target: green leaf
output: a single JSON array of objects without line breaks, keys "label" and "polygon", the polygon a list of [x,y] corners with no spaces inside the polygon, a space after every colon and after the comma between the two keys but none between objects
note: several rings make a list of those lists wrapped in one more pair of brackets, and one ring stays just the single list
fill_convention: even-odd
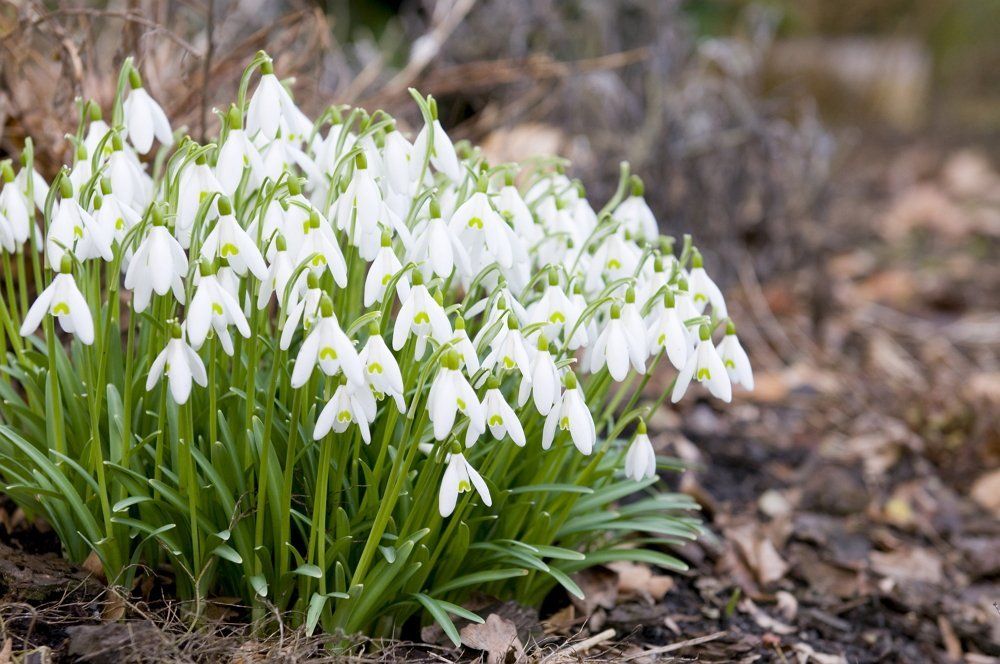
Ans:
[{"label": "green leaf", "polygon": [[268,593],[268,585],[263,575],[254,575],[249,578],[249,581],[256,594],[261,597],[266,597]]},{"label": "green leaf", "polygon": [[521,568],[506,568],[472,573],[455,578],[437,587],[433,591],[433,595],[441,595],[447,592],[473,585],[483,584],[495,581],[524,576],[528,574],[528,570]]},{"label": "green leaf", "polygon": [[444,607],[436,600],[422,593],[416,593],[412,595],[430,614],[451,640],[456,647],[461,647],[462,643],[459,633],[453,622],[448,615]]},{"label": "green leaf", "polygon": [[232,563],[240,565],[243,563],[243,559],[237,551],[225,544],[217,546],[213,549],[212,553]]},{"label": "green leaf", "polygon": [[571,594],[580,599],[584,599],[585,595],[578,585],[566,574],[560,570],[554,567],[550,567],[547,573],[551,576]]},{"label": "green leaf", "polygon": [[318,566],[311,564],[302,564],[292,571],[291,573],[317,579],[321,579],[323,576],[322,570]]}]

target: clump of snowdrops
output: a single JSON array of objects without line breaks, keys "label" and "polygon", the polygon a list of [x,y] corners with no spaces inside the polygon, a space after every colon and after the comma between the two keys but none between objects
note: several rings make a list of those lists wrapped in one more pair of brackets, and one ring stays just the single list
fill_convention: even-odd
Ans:
[{"label": "clump of snowdrops", "polygon": [[[387,113],[333,106],[313,122],[301,112],[261,52],[242,77],[237,102],[220,112],[221,134],[204,146],[173,130],[130,60],[124,62],[109,122],[95,103],[82,100],[73,160],[48,183],[35,171],[30,140],[18,165],[2,163],[0,234],[4,286],[0,300],[0,470],[6,494],[54,527],[69,559],[99,561],[110,584],[129,591],[149,569],[172,573],[180,597],[199,603],[210,595],[241,596],[262,619],[282,610],[285,621],[349,633],[392,634],[417,613],[459,641],[451,616],[482,620],[460,605],[474,590],[537,604],[557,584],[580,596],[571,574],[588,566],[624,559],[683,569],[664,548],[700,534],[690,498],[657,489],[658,471],[676,465],[655,455],[644,420],[668,398],[676,403],[695,382],[727,402],[736,383],[752,388],[752,375],[724,302],[692,244],[660,236],[640,183],[624,163],[617,195],[597,212],[558,159],[491,166],[477,148],[453,144],[437,117],[435,100],[412,93],[425,122],[411,142]],[[647,382],[670,364],[680,373],[663,393],[648,394]]]}]

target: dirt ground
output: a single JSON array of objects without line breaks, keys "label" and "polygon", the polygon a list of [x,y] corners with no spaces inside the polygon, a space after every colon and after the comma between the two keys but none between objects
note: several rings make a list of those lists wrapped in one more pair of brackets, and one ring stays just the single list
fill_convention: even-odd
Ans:
[{"label": "dirt ground", "polygon": [[[577,578],[589,598],[580,604],[552,595],[540,613],[483,599],[482,615],[492,615],[484,627],[467,626],[462,637],[481,648],[449,649],[432,628],[405,644],[361,644],[351,652],[361,660],[513,660],[520,655],[540,661],[871,662],[991,662],[1000,657],[1000,268],[1000,173],[975,150],[893,143],[855,148],[839,170],[822,218],[812,222],[821,260],[762,284],[746,273],[731,291],[735,316],[756,367],[757,389],[725,410],[695,399],[679,410],[662,410],[650,424],[660,449],[688,461],[693,469],[667,480],[700,501],[710,533],[679,553],[692,565],[689,574],[673,575],[632,563],[594,570]],[[1,513],[0,581],[0,662],[89,661],[315,661],[334,658],[320,641],[285,632],[263,642],[247,638],[241,610],[220,603],[209,612],[216,622],[191,632],[159,604],[113,600],[96,579],[57,560],[54,537],[10,507]]]}]

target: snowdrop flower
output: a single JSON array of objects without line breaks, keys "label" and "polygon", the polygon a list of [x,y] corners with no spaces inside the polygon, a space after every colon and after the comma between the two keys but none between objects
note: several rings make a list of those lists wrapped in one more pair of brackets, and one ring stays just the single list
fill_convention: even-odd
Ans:
[{"label": "snowdrop flower", "polygon": [[443,476],[439,492],[439,512],[442,517],[448,517],[454,512],[459,495],[475,489],[486,506],[492,506],[492,499],[487,485],[481,476],[467,461],[461,452],[454,452],[448,455],[447,466]]},{"label": "snowdrop flower", "polygon": [[131,150],[127,150],[119,135],[114,133],[111,142],[112,148],[106,164],[106,172],[113,189],[121,200],[132,206],[143,208],[148,204],[152,193],[152,182],[148,175],[142,170],[142,166]]},{"label": "snowdrop flower", "polygon": [[603,239],[593,255],[587,267],[585,288],[589,292],[595,292],[601,289],[605,282],[605,276],[608,282],[627,277],[631,277],[638,262],[640,252],[636,245],[621,232],[614,232]]},{"label": "snowdrop flower", "polygon": [[477,261],[481,268],[494,261],[504,267],[511,267],[514,255],[506,232],[509,229],[503,219],[494,209],[485,191],[485,181],[481,190],[477,191],[454,212],[448,225],[451,233],[460,240],[472,257],[479,258],[482,253],[487,255],[493,259]]},{"label": "snowdrop flower", "polygon": [[541,298],[528,307],[529,320],[536,323],[545,323],[543,330],[545,334],[556,339],[564,329],[568,332],[567,325],[573,325],[581,313],[567,295],[559,286],[558,270],[551,266],[548,272],[548,284]]},{"label": "snowdrop flower", "polygon": [[185,404],[190,396],[192,385],[192,381],[202,387],[207,387],[207,375],[205,367],[200,357],[184,340],[181,325],[174,323],[171,328],[171,339],[152,363],[146,383],[146,390],[150,392],[165,372],[168,378],[170,392],[175,402],[179,405]]},{"label": "snowdrop flower", "polygon": [[393,399],[399,412],[405,412],[404,387],[401,373],[398,364],[381,335],[377,324],[373,324],[370,335],[359,356],[360,361],[364,370],[364,376],[378,400],[387,395]]},{"label": "snowdrop flower", "polygon": [[73,187],[67,177],[60,180],[60,192],[61,200],[48,229],[45,246],[46,258],[50,266],[59,266],[64,253],[72,250],[78,259],[82,261],[100,257],[108,261],[113,260],[112,235],[93,218],[90,213],[83,209],[73,196]]},{"label": "snowdrop flower", "polygon": [[172,131],[168,120],[160,105],[143,89],[140,74],[134,68],[129,71],[130,91],[123,104],[124,119],[128,138],[137,151],[142,154],[148,153],[155,137],[163,147],[170,147],[173,143]]},{"label": "snowdrop flower", "polygon": [[411,165],[414,149],[412,145],[394,126],[388,130],[385,136],[384,158],[386,169],[386,177],[390,187],[398,194],[409,194],[416,179],[411,173]]},{"label": "snowdrop flower", "polygon": [[283,120],[295,136],[303,139],[312,131],[312,124],[304,114],[298,109],[289,93],[282,85],[274,73],[273,64],[269,59],[261,64],[261,79],[249,103],[247,115],[247,133],[252,137],[259,132],[265,139],[272,140],[277,136]]},{"label": "snowdrop flower", "polygon": [[[644,358],[649,356],[649,346],[647,340],[647,331],[636,300],[635,288],[630,285],[626,291],[625,302],[621,310],[621,319],[629,338],[630,344],[634,344],[635,348],[634,357],[642,356]],[[645,372],[636,367],[640,374]]]},{"label": "snowdrop flower", "polygon": [[[15,184],[24,197],[27,205],[33,201],[35,208],[44,209],[45,204],[49,191],[49,187],[45,180],[36,169],[28,170],[22,168],[18,173],[14,181]],[[31,185],[32,196],[28,196],[29,190],[29,181]]]},{"label": "snowdrop flower", "polygon": [[361,246],[361,236],[375,233],[379,238],[378,220],[383,208],[382,194],[367,166],[367,158],[361,153],[355,157],[355,170],[345,190],[337,199],[335,205],[335,224],[338,229],[348,234],[353,246]]},{"label": "snowdrop flower", "polygon": [[504,370],[511,371],[515,369],[527,380],[531,381],[531,364],[524,338],[519,328],[516,317],[512,315],[508,315],[506,324],[491,342],[491,350],[482,363],[481,368],[491,372],[497,364]]},{"label": "snowdrop flower", "polygon": [[50,284],[39,295],[28,311],[20,329],[20,335],[27,336],[33,334],[46,314],[54,315],[61,328],[66,332],[74,335],[85,345],[91,345],[94,340],[94,325],[89,305],[78,288],[72,273],[72,257],[68,254],[63,254],[58,273]]},{"label": "snowdrop flower", "polygon": [[[363,299],[365,307],[369,307],[376,303],[382,302],[389,283],[392,279],[403,267],[393,251],[391,244],[391,238],[387,232],[382,232],[381,247],[375,256],[370,266],[365,282]],[[409,291],[409,277],[404,273],[396,283],[396,294],[401,301],[407,299]]]},{"label": "snowdrop flower", "polygon": [[133,291],[133,307],[138,314],[145,310],[150,303],[152,291],[161,296],[172,290],[177,302],[184,303],[185,295],[183,280],[188,270],[188,259],[180,245],[166,228],[159,207],[152,208],[152,227],[133,255],[125,275],[124,286]]},{"label": "snowdrop flower", "polygon": [[[99,225],[105,229],[110,229],[115,241],[120,244],[124,241],[126,233],[141,222],[141,215],[115,193],[110,179],[106,177],[101,179],[101,189],[102,195],[95,197],[94,204],[95,211],[94,215]],[[132,254],[130,250],[128,258]]]},{"label": "snowdrop flower", "polygon": [[656,459],[654,450],[647,434],[645,422],[640,420],[635,437],[626,454],[625,461],[625,474],[637,482],[647,478],[656,477]]},{"label": "snowdrop flower", "polygon": [[26,200],[14,181],[15,179],[13,171],[9,163],[5,162],[2,165],[2,173],[3,187],[0,191],[0,226],[7,228],[11,244],[7,250],[14,252],[14,246],[23,244],[28,239],[31,227],[31,223]]},{"label": "snowdrop flower", "polygon": [[[413,157],[410,162],[411,178],[418,179],[426,156],[430,149],[430,163],[439,171],[443,173],[453,182],[458,183],[462,178],[462,170],[453,144],[437,118],[437,104],[432,98],[431,103],[432,122],[430,126],[425,124],[415,139],[413,146]],[[429,146],[429,136],[432,132],[432,142]]]},{"label": "snowdrop flower", "polygon": [[542,448],[548,450],[554,439],[557,427],[563,431],[568,431],[575,446],[583,455],[588,455],[592,452],[596,439],[596,430],[592,415],[579,391],[576,377],[574,373],[568,372],[565,378],[565,390],[553,409],[549,411],[544,423],[542,439]]},{"label": "snowdrop flower", "polygon": [[737,338],[734,324],[730,320],[727,324],[726,335],[718,346],[717,350],[725,366],[732,383],[741,385],[748,390],[754,390],[754,381],[752,369],[747,354]]},{"label": "snowdrop flower", "polygon": [[[285,296],[288,284],[292,276],[294,269],[287,251],[287,244],[283,236],[277,236],[275,244],[276,249],[271,259],[267,274],[261,285],[258,293],[257,308],[261,309],[265,307],[274,294],[281,305]],[[306,285],[304,274],[297,281],[297,287],[293,290],[300,292]],[[299,293],[293,292],[291,296],[295,296]]]},{"label": "snowdrop flower", "polygon": [[731,383],[725,365],[711,339],[711,333],[708,325],[702,325],[699,332],[700,341],[694,354],[690,356],[677,378],[672,392],[671,401],[676,404],[684,395],[692,379],[704,384],[714,396],[726,402],[731,401]]},{"label": "snowdrop flower", "polygon": [[475,433],[470,435],[477,437],[485,431],[485,419],[481,404],[475,392],[459,368],[460,360],[457,352],[450,350],[445,353],[442,364],[433,381],[428,396],[427,406],[429,416],[433,426],[434,435],[437,440],[443,440],[452,432],[458,411],[468,417],[470,430]]},{"label": "snowdrop flower", "polygon": [[322,219],[317,211],[311,209],[302,239],[296,263],[301,264],[308,259],[310,270],[318,276],[327,268],[340,288],[347,287],[347,266],[342,252],[331,227],[328,222]]},{"label": "snowdrop flower", "polygon": [[476,349],[472,342],[468,336],[466,329],[465,319],[460,314],[456,319],[453,340],[452,338],[453,347],[460,355],[464,363],[466,373],[471,376],[478,372],[480,367],[480,363]]},{"label": "snowdrop flower", "polygon": [[[202,154],[196,158],[194,163],[186,166],[179,179],[176,229],[182,244],[189,244],[191,231],[202,202],[206,197],[212,194],[223,194],[223,189],[207,162],[206,156]],[[217,210],[209,210],[210,214]]]},{"label": "snowdrop flower", "polygon": [[703,312],[707,304],[711,303],[714,316],[718,319],[726,318],[728,314],[724,298],[720,290],[704,269],[702,255],[695,249],[692,255],[692,266],[689,284],[695,308],[699,314]]},{"label": "snowdrop flower", "polygon": [[[288,303],[280,302],[282,306],[291,305],[284,325],[279,343],[281,350],[287,350],[290,346],[295,332],[301,323],[304,330],[308,332],[320,314],[320,304],[324,293],[319,287],[319,279],[312,272],[306,272],[306,288],[303,296]],[[299,296],[293,291],[292,296]]]},{"label": "snowdrop flower", "polygon": [[590,366],[591,372],[595,373],[606,365],[611,376],[618,383],[627,377],[630,360],[634,369],[641,374],[645,372],[646,348],[645,330],[641,328],[636,332],[628,328],[621,315],[621,306],[617,303],[611,306],[610,318],[598,337],[592,350]]},{"label": "snowdrop flower", "polygon": [[428,291],[418,271],[413,276],[413,280],[408,296],[404,301],[396,317],[393,330],[392,348],[397,351],[401,350],[411,333],[416,337],[415,359],[421,359],[424,353],[428,336],[432,336],[439,343],[445,343],[451,339],[452,333],[450,324],[443,308]]},{"label": "snowdrop flower", "polygon": [[232,205],[227,197],[219,197],[217,205],[219,216],[215,226],[202,243],[200,251],[201,257],[210,260],[221,258],[228,260],[229,264],[238,275],[243,276],[249,270],[259,281],[267,277],[267,266],[259,250],[253,240],[241,226],[233,215]]},{"label": "snowdrop flower", "polygon": [[[99,106],[95,102],[89,101],[87,110],[89,121],[88,130],[83,142],[88,154],[95,154],[101,142],[108,134],[111,130],[109,126],[103,119],[102,113]],[[105,142],[104,153],[111,152],[106,142]]]},{"label": "snowdrop flower", "polygon": [[342,371],[348,381],[356,385],[364,385],[362,364],[354,345],[341,328],[334,312],[332,300],[324,294],[320,303],[320,316],[302,344],[293,367],[290,384],[294,389],[303,386],[308,380],[317,364],[325,375],[333,376]]},{"label": "snowdrop flower", "polygon": [[535,244],[542,234],[542,230],[535,224],[533,215],[518,191],[513,185],[513,176],[508,172],[505,184],[500,190],[495,201],[497,211],[511,220],[515,233],[530,244]]},{"label": "snowdrop flower", "polygon": [[527,401],[530,392],[536,408],[541,415],[547,415],[558,401],[560,394],[560,379],[558,370],[550,353],[548,340],[544,334],[538,335],[537,349],[534,353],[531,363],[530,379],[522,381],[519,388],[518,404],[521,408]]},{"label": "snowdrop flower", "polygon": [[371,442],[370,426],[377,414],[377,404],[372,391],[365,386],[359,386],[348,381],[337,388],[332,397],[318,415],[313,434],[314,440],[320,440],[332,430],[337,433],[344,433],[352,422],[357,425],[366,444]]},{"label": "snowdrop flower", "polygon": [[[500,440],[509,435],[512,441],[520,447],[524,447],[526,443],[525,435],[521,424],[514,411],[507,402],[499,388],[501,384],[496,377],[492,376],[487,381],[487,390],[482,402],[486,425],[494,438]],[[466,446],[471,447],[479,436],[470,427],[466,437]]]},{"label": "snowdrop flower", "polygon": [[625,229],[635,236],[651,241],[658,237],[658,225],[652,212],[643,197],[644,189],[642,182],[637,176],[632,176],[631,183],[631,195],[621,202],[614,212],[614,217],[623,223]]},{"label": "snowdrop flower", "polygon": [[667,290],[663,296],[663,305],[649,328],[648,337],[649,348],[654,352],[665,351],[669,360],[674,367],[679,370],[683,369],[687,361],[689,350],[688,334],[677,312],[673,291]]},{"label": "snowdrop flower", "polygon": [[249,190],[257,189],[263,180],[265,167],[261,155],[243,129],[241,114],[236,106],[232,105],[226,117],[228,125],[228,133],[219,151],[215,171],[215,176],[226,195],[233,196],[242,178],[244,169],[249,168]]},{"label": "snowdrop flower", "polygon": [[468,275],[471,270],[468,252],[458,236],[451,231],[441,217],[441,209],[437,200],[431,200],[430,217],[420,234],[416,238],[411,253],[417,263],[429,258],[424,267],[425,276],[429,277],[431,271],[440,278],[447,279],[453,272],[457,263],[460,275]]},{"label": "snowdrop flower", "polygon": [[242,337],[249,338],[250,328],[247,320],[237,301],[231,293],[221,286],[216,276],[216,267],[204,259],[199,266],[200,280],[188,308],[186,324],[190,345],[196,350],[200,349],[206,339],[209,329],[213,329],[218,337],[227,355],[233,355],[233,346],[228,330],[228,325],[234,325]]}]

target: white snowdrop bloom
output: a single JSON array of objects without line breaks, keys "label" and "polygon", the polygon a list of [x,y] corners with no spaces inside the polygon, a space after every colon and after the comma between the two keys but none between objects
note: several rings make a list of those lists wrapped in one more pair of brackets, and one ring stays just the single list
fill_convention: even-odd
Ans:
[{"label": "white snowdrop bloom", "polygon": [[656,461],[655,452],[646,431],[645,421],[640,420],[636,435],[627,452],[624,463],[626,476],[638,481],[656,476]]},{"label": "white snowdrop bloom", "polygon": [[588,292],[595,292],[601,289],[605,283],[632,276],[641,253],[637,247],[620,232],[614,232],[603,239],[594,253],[587,271],[585,287]]},{"label": "white snowdrop bloom", "polygon": [[692,255],[692,267],[690,271],[689,288],[693,298],[693,304],[699,314],[703,312],[707,304],[712,304],[712,313],[718,319],[726,318],[728,314],[724,298],[718,287],[704,269],[702,256],[696,249]]},{"label": "white snowdrop bloom", "polygon": [[[285,239],[286,248],[282,251],[287,251],[287,247],[289,235],[293,235],[289,230],[288,218],[292,217],[291,213],[292,207],[299,208],[289,204],[287,200],[280,199],[276,195],[267,205],[262,213],[254,214],[246,229],[247,234],[260,246],[264,247],[263,254],[266,260],[271,260],[276,250],[276,244],[279,238]],[[296,253],[301,244],[301,239],[306,231],[300,227],[295,235],[297,240]],[[307,213],[303,219],[308,220]]]},{"label": "white snowdrop bloom", "polygon": [[[447,176],[453,182],[458,183],[462,178],[462,172],[460,164],[454,145],[443,128],[439,120],[435,117],[432,122],[432,132],[426,123],[422,128],[415,139],[413,146],[412,158],[410,162],[411,174],[412,179],[419,179],[424,160],[427,154],[428,149],[430,149],[430,163],[436,169]],[[429,133],[433,133],[432,146],[428,147]]]},{"label": "white snowdrop bloom", "polygon": [[491,306],[488,316],[475,340],[478,346],[482,334],[488,327],[505,315],[508,311],[513,313],[519,325],[526,325],[531,319],[525,308],[504,283],[489,289],[491,294],[472,305],[466,310],[466,317],[474,317],[484,312],[487,306]]},{"label": "white snowdrop bloom", "polygon": [[225,259],[238,275],[243,276],[248,271],[260,281],[267,277],[267,266],[261,253],[253,240],[235,218],[230,201],[225,197],[220,197],[217,204],[219,216],[214,227],[204,240],[200,249],[200,256],[211,261],[220,258]]},{"label": "white snowdrop bloom", "polygon": [[77,258],[82,261],[100,257],[109,262],[113,259],[113,237],[110,231],[97,222],[90,213],[83,209],[73,196],[73,187],[67,179],[63,179],[60,184],[61,201],[49,226],[45,244],[46,258],[50,266],[59,266],[64,253],[71,250]]},{"label": "white snowdrop bloom", "polygon": [[154,207],[152,228],[136,250],[130,261],[125,275],[124,286],[133,291],[133,308],[140,313],[146,309],[150,302],[153,291],[161,296],[172,290],[177,301],[183,304],[185,297],[184,282],[188,268],[188,259],[180,245],[163,224],[163,220],[158,208]]},{"label": "white snowdrop bloom", "polygon": [[365,384],[361,361],[353,343],[342,330],[333,309],[332,301],[325,295],[321,298],[320,309],[320,316],[306,337],[301,346],[293,367],[290,384],[294,389],[306,384],[317,364],[325,375],[333,376],[340,372],[352,383],[356,385]]},{"label": "white snowdrop bloom", "polygon": [[226,116],[229,127],[225,140],[219,150],[215,171],[216,178],[227,196],[233,196],[243,176],[244,169],[249,168],[248,189],[253,190],[258,188],[263,180],[265,168],[261,155],[242,127],[242,119],[238,109],[233,105]]},{"label": "white snowdrop bloom", "polygon": [[[458,237],[479,269],[494,261],[505,267],[511,267],[513,259],[513,254],[507,234],[507,226],[503,219],[494,209],[485,191],[476,191],[453,214],[448,225],[449,229],[454,236]],[[486,259],[479,258],[484,254],[490,257]]]},{"label": "white snowdrop bloom", "polygon": [[77,286],[71,271],[73,259],[67,254],[61,258],[60,271],[39,295],[29,309],[20,328],[20,335],[27,336],[33,334],[46,314],[54,315],[61,328],[66,332],[75,335],[84,345],[91,345],[94,341],[94,326],[91,312],[87,302]]},{"label": "white snowdrop bloom", "polygon": [[[375,256],[369,268],[365,281],[363,301],[366,308],[383,301],[388,284],[392,279],[403,267],[393,251],[388,233],[383,232],[381,240],[381,247]],[[404,274],[396,283],[396,294],[400,301],[406,300],[409,293],[409,276]]]},{"label": "white snowdrop bloom", "polygon": [[[33,202],[35,207],[39,209],[44,209],[46,200],[49,192],[49,185],[36,169],[29,171],[23,168],[17,173],[14,182],[15,184],[24,197],[26,204]],[[31,192],[32,196],[29,196],[29,180],[31,184]]]},{"label": "white snowdrop bloom", "polygon": [[501,214],[508,217],[513,226],[514,232],[530,244],[534,244],[542,236],[542,231],[536,224],[530,210],[515,186],[513,186],[512,181],[508,181],[500,190],[495,200],[496,209]]},{"label": "white snowdrop bloom", "polygon": [[[294,271],[294,267],[289,254],[286,250],[286,244],[284,238],[279,236],[276,241],[276,249],[271,259],[266,277],[261,283],[258,293],[257,308],[262,310],[274,295],[281,304],[285,297],[288,284]],[[296,297],[306,288],[306,280],[305,275],[300,275],[290,297]]]},{"label": "white snowdrop bloom", "polygon": [[470,261],[466,248],[456,234],[452,233],[440,215],[440,208],[432,201],[431,216],[417,235],[410,254],[414,262],[422,263],[423,275],[429,279],[431,272],[444,280],[451,276],[457,264],[459,275],[466,275],[471,272]]},{"label": "white snowdrop bloom", "polygon": [[526,402],[530,393],[536,408],[541,415],[547,415],[559,400],[561,384],[559,373],[548,347],[548,340],[544,334],[539,334],[537,348],[532,356],[530,379],[521,381],[518,397],[518,406],[523,407]]},{"label": "white snowdrop bloom", "polygon": [[190,396],[193,382],[204,388],[208,384],[206,369],[201,359],[192,347],[184,341],[182,327],[175,323],[171,329],[171,339],[152,363],[146,382],[146,390],[151,391],[163,374],[167,375],[170,392],[175,402],[179,405],[185,404]]},{"label": "white snowdrop bloom", "polygon": [[658,238],[658,228],[655,217],[642,196],[641,191],[637,194],[633,187],[633,193],[618,205],[612,216],[622,223],[625,229],[634,236],[650,241]]},{"label": "white snowdrop bloom", "polygon": [[353,423],[357,425],[365,444],[371,443],[370,425],[377,415],[377,403],[371,390],[366,385],[359,386],[347,381],[338,387],[330,400],[319,413],[313,433],[314,440],[320,440],[330,432],[343,433]]},{"label": "white snowdrop bloom", "polygon": [[[111,130],[109,125],[103,120],[100,110],[92,101],[89,108],[90,120],[87,131],[83,142],[88,154],[95,154],[101,142],[108,134]],[[104,150],[108,154],[111,150],[110,143],[106,140]]]},{"label": "white snowdrop bloom", "polygon": [[323,178],[322,174],[311,158],[296,146],[294,139],[283,133],[264,147],[261,155],[263,167],[262,176],[276,181],[284,172],[291,172],[293,166],[297,166],[303,173],[309,182],[320,182]]},{"label": "white snowdrop bloom", "polygon": [[575,224],[581,231],[581,236],[586,237],[598,226],[599,220],[596,213],[587,199],[582,196],[570,205],[570,212]]},{"label": "white snowdrop bloom", "polygon": [[[141,222],[141,215],[129,205],[120,199],[112,189],[108,179],[104,178],[101,183],[102,195],[94,198],[94,217],[103,229],[110,229],[114,241],[121,245],[129,231]],[[125,255],[126,260],[130,259],[133,252],[130,248]]]},{"label": "white snowdrop bloom", "polygon": [[[182,245],[189,244],[191,232],[199,209],[204,199],[212,194],[223,194],[223,188],[216,178],[204,155],[200,155],[193,163],[188,164],[180,175],[178,190],[176,230]],[[208,211],[208,220],[216,217],[217,205]]]},{"label": "white snowdrop bloom", "polygon": [[390,187],[397,193],[409,195],[417,178],[411,174],[411,163],[414,151],[413,145],[398,131],[393,127],[385,136],[384,158],[386,178]]},{"label": "white snowdrop bloom", "polygon": [[[559,286],[559,273],[553,268],[549,272],[549,283],[541,297],[528,307],[528,319],[534,323],[545,323],[543,330],[547,336],[555,340],[562,334],[569,334],[583,312]],[[576,345],[570,344],[570,348],[578,348],[580,343]],[[579,342],[579,332],[574,334]]]},{"label": "white snowdrop bloom", "polygon": [[491,372],[497,366],[508,371],[518,370],[522,377],[530,381],[531,377],[531,362],[528,353],[525,340],[518,326],[516,318],[508,314],[507,325],[503,327],[490,343],[491,349],[481,364],[481,368]]},{"label": "white snowdrop bloom", "polygon": [[453,340],[453,347],[460,355],[464,364],[467,375],[471,376],[478,372],[480,367],[479,359],[474,345],[468,336],[464,319],[460,314],[456,319]]},{"label": "white snowdrop bloom", "polygon": [[13,243],[20,245],[27,241],[30,233],[31,225],[27,202],[24,195],[17,187],[12,169],[9,164],[4,164],[2,170],[3,187],[0,191],[0,224],[6,223]]},{"label": "white snowdrop bloom", "polygon": [[68,175],[68,180],[72,184],[74,192],[80,192],[91,178],[93,174],[92,162],[88,157],[86,150],[83,146],[78,146],[75,152],[76,158],[74,163]]},{"label": "white snowdrop bloom", "polygon": [[9,221],[0,212],[0,248],[9,253],[15,253],[17,247]]},{"label": "white snowdrop bloom", "polygon": [[[294,299],[288,303],[280,303],[283,307],[289,306],[288,315],[284,324],[279,342],[281,350],[287,350],[290,346],[295,333],[299,328],[300,322],[304,331],[308,332],[320,315],[320,303],[324,293],[319,287],[319,280],[314,274],[307,272],[305,294],[300,298]],[[292,292],[293,296],[297,297],[297,293]]]},{"label": "white snowdrop bloom", "polygon": [[392,348],[398,352],[405,344],[411,333],[416,337],[415,359],[422,359],[426,346],[427,339],[430,335],[439,343],[445,343],[453,337],[451,326],[443,308],[428,291],[418,271],[413,276],[413,281],[407,297],[403,302],[394,322]]},{"label": "white snowdrop bloom", "polygon": [[265,139],[272,140],[277,136],[283,119],[294,135],[303,139],[312,131],[312,122],[298,109],[289,93],[282,85],[273,71],[273,65],[269,60],[261,65],[261,79],[249,102],[246,125],[247,133],[252,137],[259,132]]},{"label": "white snowdrop bloom", "polygon": [[[689,321],[700,316],[700,312],[695,305],[690,291],[688,282],[684,279],[679,279],[677,286],[677,290],[675,294],[675,302],[679,319],[683,322]],[[693,349],[697,341],[697,331],[689,332],[690,347]]]},{"label": "white snowdrop bloom", "polygon": [[724,363],[711,339],[711,334],[708,325],[701,325],[699,333],[700,339],[695,353],[689,356],[686,364],[677,377],[671,397],[672,403],[677,403],[683,396],[687,390],[692,378],[706,386],[712,395],[726,402],[731,401],[732,391],[731,382]]},{"label": "white snowdrop bloom", "polygon": [[621,309],[621,319],[628,335],[630,343],[635,346],[634,354],[645,358],[650,356],[647,330],[638,305],[636,301],[635,289],[631,286],[626,290],[625,302]]},{"label": "white snowdrop bloom", "polygon": [[487,485],[482,477],[468,462],[462,453],[451,453],[448,457],[447,466],[443,475],[439,492],[439,512],[442,517],[448,517],[454,512],[459,495],[475,489],[486,506],[492,506],[492,499]]},{"label": "white snowdrop bloom", "polygon": [[233,348],[228,329],[228,325],[234,325],[242,337],[249,338],[250,328],[247,320],[237,301],[230,292],[221,286],[215,274],[215,267],[203,260],[200,266],[200,280],[188,306],[186,323],[188,340],[196,351],[203,345],[210,329],[214,330],[219,338],[227,355],[232,355]]},{"label": "white snowdrop bloom", "polygon": [[732,322],[728,322],[725,338],[718,345],[717,350],[725,366],[731,381],[735,385],[741,385],[748,390],[754,390],[754,378],[749,359],[736,335],[735,327]]},{"label": "white snowdrop bloom", "polygon": [[[512,441],[521,448],[525,446],[526,440],[523,428],[515,412],[507,402],[499,388],[500,384],[498,379],[491,376],[487,382],[487,390],[482,402],[486,426],[496,440],[500,440],[509,435]],[[470,429],[467,433],[466,440],[466,446],[471,447],[479,436]]]},{"label": "white snowdrop bloom", "polygon": [[374,258],[381,235],[380,217],[384,217],[388,212],[383,201],[381,192],[367,166],[367,161],[363,154],[356,157],[356,166],[353,176],[342,194],[337,198],[332,211],[336,227],[347,234],[350,244],[361,249],[360,254],[367,260]]},{"label": "white snowdrop bloom", "polygon": [[648,341],[650,349],[654,352],[665,351],[669,360],[674,367],[679,370],[683,368],[687,362],[689,351],[688,333],[679,316],[675,304],[673,292],[668,290],[663,297],[663,304],[649,328]]},{"label": "white snowdrop bloom", "polygon": [[373,324],[371,333],[359,356],[364,372],[365,378],[375,395],[380,401],[385,395],[393,399],[399,412],[405,412],[404,386],[400,369],[396,360],[379,331],[378,324]]},{"label": "white snowdrop bloom", "polygon": [[123,104],[124,120],[128,138],[137,151],[142,154],[148,153],[155,137],[163,147],[170,147],[173,143],[172,131],[168,120],[162,108],[143,88],[141,78],[136,70],[132,69],[129,74],[130,85],[131,89]]},{"label": "white snowdrop bloom", "polygon": [[153,188],[151,179],[143,170],[141,164],[128,146],[123,143],[118,135],[114,134],[111,142],[112,149],[106,163],[105,172],[111,183],[113,189],[121,200],[136,208],[142,209],[150,202]]},{"label": "white snowdrop bloom", "polygon": [[550,448],[555,436],[556,430],[568,431],[575,446],[582,454],[587,455],[591,453],[596,442],[596,429],[592,415],[579,390],[575,374],[568,372],[565,378],[565,388],[559,400],[546,417],[543,429],[542,442],[542,448],[546,450]]},{"label": "white snowdrop bloom", "polygon": [[296,262],[299,266],[308,259],[308,264],[311,271],[318,276],[327,268],[340,288],[347,287],[347,266],[342,252],[330,224],[320,217],[318,212],[312,210],[305,228],[305,233],[302,239]]},{"label": "white snowdrop bloom", "polygon": [[455,423],[457,413],[461,413],[469,419],[469,429],[476,433],[468,434],[477,437],[485,431],[485,420],[482,406],[474,390],[459,368],[460,360],[457,352],[451,350],[446,352],[442,360],[442,365],[435,376],[428,394],[427,408],[429,417],[433,425],[434,436],[438,441],[443,440],[451,433]]},{"label": "white snowdrop bloom", "polygon": [[638,332],[631,331],[621,316],[621,306],[615,303],[611,308],[610,317],[597,339],[592,349],[590,366],[591,372],[595,373],[606,365],[611,376],[618,383],[627,377],[630,361],[635,371],[641,374],[645,373],[646,347],[645,329],[640,327]]}]

